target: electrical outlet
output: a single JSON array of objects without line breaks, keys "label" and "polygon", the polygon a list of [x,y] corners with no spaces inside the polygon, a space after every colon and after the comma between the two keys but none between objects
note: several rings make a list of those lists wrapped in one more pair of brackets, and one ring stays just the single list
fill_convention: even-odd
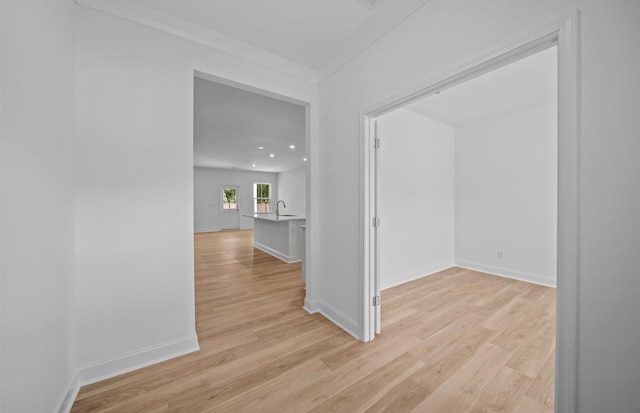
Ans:
[{"label": "electrical outlet", "polygon": [[504,251],[500,250],[498,250],[497,253],[497,258],[500,259],[504,259]]}]

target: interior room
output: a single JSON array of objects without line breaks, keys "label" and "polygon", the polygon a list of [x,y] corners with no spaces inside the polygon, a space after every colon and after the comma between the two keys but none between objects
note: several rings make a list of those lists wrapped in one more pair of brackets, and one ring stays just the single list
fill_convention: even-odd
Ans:
[{"label": "interior room", "polygon": [[[524,399],[532,402],[518,408],[527,411],[543,406],[552,409],[555,355],[557,208],[557,46],[549,48],[434,94],[376,118],[377,205],[376,214],[382,218],[377,233],[381,302],[380,335],[409,327],[418,337],[431,343],[425,351],[441,366],[438,379],[416,376],[414,381],[435,391],[420,406],[434,410],[462,411],[465,403],[443,402],[442,389],[450,389],[453,377],[465,375],[454,368],[466,357],[454,349],[458,346],[484,346],[484,355],[507,360],[499,375],[509,376],[516,383],[532,378],[535,384],[526,388]],[[465,332],[461,327],[467,321],[479,327]]]},{"label": "interior room", "polygon": [[377,118],[377,135],[380,140],[378,175],[378,214],[385,219],[380,228],[380,266],[381,288],[384,289],[456,266],[555,287],[556,283],[557,213],[557,47],[552,47],[453,87],[442,91]]},{"label": "interior room", "polygon": [[[305,106],[293,103],[195,76],[194,82],[194,232],[198,233],[232,229],[254,229],[253,214],[257,212],[275,212],[278,201],[283,200],[287,207],[281,207],[282,213],[304,219],[306,211],[306,168],[308,160],[306,150]],[[238,187],[238,193],[232,208],[223,206],[223,190],[225,186]],[[265,193],[257,193],[256,184],[262,184]],[[262,198],[258,205],[258,195]]]},{"label": "interior room", "polygon": [[[639,251],[640,211],[640,108],[639,2],[624,0],[484,0],[327,0],[322,2],[233,0],[0,0],[0,412],[53,412],[394,411],[635,412],[640,404]],[[372,281],[369,236],[379,223],[370,208],[370,118],[442,84],[482,70],[540,44],[557,44],[557,170],[541,147],[513,145],[511,129],[532,118],[535,107],[503,123],[480,121],[452,126],[429,109],[427,121],[416,107],[390,114],[389,120],[428,126],[454,136],[447,159],[424,149],[401,155],[398,171],[417,159],[442,167],[416,184],[434,184],[436,175],[450,183],[434,189],[450,195],[447,208],[417,199],[399,213],[381,216],[381,237],[405,217],[426,236],[411,235],[381,251],[410,250],[438,231],[447,243],[432,243],[418,250],[428,267],[399,263],[379,301]],[[267,198],[285,201],[284,215],[300,215],[303,202],[281,189],[298,185],[282,170],[246,179],[253,185],[269,183],[269,196],[240,197],[243,183],[214,178],[203,171],[232,170],[233,165],[195,167],[195,77],[282,100],[303,107],[306,174],[304,266],[277,258],[249,240],[249,250],[235,248],[248,239],[198,244],[193,232],[251,234],[244,210]],[[525,196],[547,186],[526,179],[548,177],[557,172],[557,246],[543,239],[553,232],[550,209],[553,200],[541,194],[533,201]],[[387,198],[397,207],[417,193],[407,178],[389,176],[400,190]],[[409,219],[420,206],[447,214],[439,222]],[[389,327],[372,335],[372,314],[380,309]],[[197,183],[215,187],[196,206]],[[556,302],[540,291],[552,283],[555,268]],[[213,268],[222,278],[208,283],[199,275]],[[548,336],[555,333],[554,351],[543,361]],[[446,314],[450,293],[465,301]],[[215,218],[211,204],[232,212],[223,220]],[[203,315],[204,303],[230,312]],[[525,312],[537,323],[512,323]],[[556,329],[545,315],[556,305]],[[515,304],[540,301],[534,312]],[[237,170],[253,174],[252,158]],[[526,344],[518,339],[523,331],[535,335]],[[521,136],[537,134],[538,122]],[[504,160],[511,162],[508,170],[496,167]],[[194,254],[212,259],[201,265]]]}]

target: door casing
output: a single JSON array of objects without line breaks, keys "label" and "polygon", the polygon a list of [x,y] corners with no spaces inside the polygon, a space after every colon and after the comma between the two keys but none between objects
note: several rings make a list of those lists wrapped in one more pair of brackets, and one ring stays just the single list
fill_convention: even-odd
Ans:
[{"label": "door casing", "polygon": [[363,314],[361,340],[372,341],[380,330],[380,305],[373,305],[373,298],[380,295],[379,252],[379,236],[375,220],[377,213],[377,189],[376,118],[387,113],[442,90],[459,84],[555,45],[558,49],[558,220],[556,340],[556,385],[555,412],[575,412],[576,406],[577,356],[578,352],[577,331],[577,296],[579,276],[579,223],[580,219],[579,196],[579,91],[580,80],[579,55],[579,10],[539,28],[516,40],[497,47],[470,61],[361,111],[361,144],[362,170],[361,195],[362,199],[361,220],[362,225],[361,242],[363,273],[361,277]]}]

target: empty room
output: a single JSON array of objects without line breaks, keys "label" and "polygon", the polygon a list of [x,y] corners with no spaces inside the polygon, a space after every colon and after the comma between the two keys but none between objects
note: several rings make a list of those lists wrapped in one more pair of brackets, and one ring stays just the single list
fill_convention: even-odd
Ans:
[{"label": "empty room", "polygon": [[[522,56],[518,60],[449,88],[443,88],[428,96],[376,118],[377,214],[382,218],[377,231],[379,280],[381,288],[381,337],[387,338],[401,331],[410,331],[425,342],[408,351],[413,355],[427,355],[425,372],[413,375],[414,382],[432,393],[418,405],[425,411],[463,411],[471,405],[478,409],[491,398],[487,392],[507,377],[514,383],[515,398],[522,398],[516,411],[553,411],[555,356],[555,305],[557,225],[557,47],[549,47],[545,50]],[[492,359],[492,367],[474,371],[471,366],[480,366]],[[452,397],[455,388],[466,382],[458,391],[466,397]]]}]

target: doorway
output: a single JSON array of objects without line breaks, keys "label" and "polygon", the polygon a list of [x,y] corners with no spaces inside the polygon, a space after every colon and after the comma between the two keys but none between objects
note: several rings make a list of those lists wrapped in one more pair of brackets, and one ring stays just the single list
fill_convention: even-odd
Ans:
[{"label": "doorway", "polygon": [[[254,221],[273,218],[276,204],[282,200],[281,209],[287,207],[285,213],[304,218],[310,216],[310,165],[312,161],[310,154],[310,104],[305,102],[201,72],[194,72],[194,233],[198,233],[196,247],[210,239],[226,240],[224,254],[218,258],[236,260],[249,268],[258,263],[271,263],[256,249]],[[293,271],[302,264],[294,264],[287,271]],[[311,288],[303,289],[300,294],[310,294]],[[222,230],[233,230],[222,234],[213,234]],[[308,266],[308,260],[303,260],[302,267]],[[304,240],[309,243],[309,230]],[[196,268],[200,264],[196,253]],[[272,269],[281,263],[273,263]],[[196,299],[196,311],[200,302]]]},{"label": "doorway", "polygon": [[364,275],[363,285],[364,303],[363,337],[365,341],[371,340],[381,331],[380,318],[380,225],[385,219],[379,215],[378,168],[380,140],[376,133],[376,119],[385,114],[430,95],[435,94],[553,46],[558,46],[558,140],[557,144],[558,162],[557,267],[556,386],[556,410],[573,411],[576,386],[576,354],[578,251],[577,239],[579,214],[578,203],[578,86],[577,13],[539,29],[520,39],[491,51],[467,64],[435,78],[402,94],[363,111],[362,122],[363,175],[364,203],[362,213],[364,225],[363,237],[364,251],[363,257]]}]

